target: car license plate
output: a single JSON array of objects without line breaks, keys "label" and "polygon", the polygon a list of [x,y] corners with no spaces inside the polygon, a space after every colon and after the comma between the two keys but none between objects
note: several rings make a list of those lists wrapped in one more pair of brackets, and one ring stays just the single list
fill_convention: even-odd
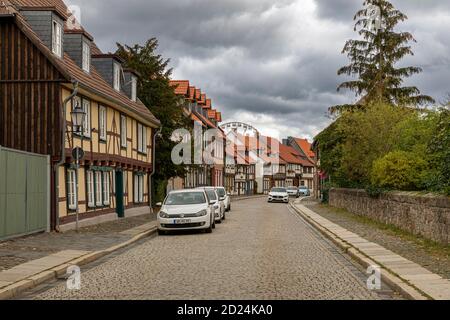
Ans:
[{"label": "car license plate", "polygon": [[191,220],[189,219],[175,219],[174,222],[174,224],[187,224],[191,223]]}]

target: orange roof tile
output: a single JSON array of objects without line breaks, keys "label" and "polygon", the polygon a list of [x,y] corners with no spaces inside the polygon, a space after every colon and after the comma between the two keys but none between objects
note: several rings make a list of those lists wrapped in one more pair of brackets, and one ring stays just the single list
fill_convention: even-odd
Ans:
[{"label": "orange roof tile", "polygon": [[192,101],[193,100],[195,99],[195,95],[196,89],[194,86],[190,86],[192,87],[189,87],[189,97]]},{"label": "orange roof tile", "polygon": [[54,10],[60,15],[64,18],[68,18],[68,12],[67,7],[64,2],[63,0],[8,0],[11,2],[16,5],[21,9],[40,9],[44,8],[47,9]]},{"label": "orange roof tile", "polygon": [[212,103],[211,99],[206,99],[206,108],[211,108],[212,107]]},{"label": "orange roof tile", "polygon": [[175,87],[175,94],[179,95],[183,95],[187,97],[189,94],[189,81],[187,80],[170,80],[169,83],[170,86]]},{"label": "orange roof tile", "polygon": [[200,100],[201,98],[201,89],[196,89],[195,92],[195,99]]},{"label": "orange roof tile", "polygon": [[217,112],[216,115],[216,119],[218,122],[222,122],[222,113],[221,112]]},{"label": "orange roof tile", "polygon": [[312,152],[312,144],[306,139],[294,138],[294,139],[298,146],[302,149],[306,156],[313,159],[314,157],[315,159],[315,154],[313,150]]}]

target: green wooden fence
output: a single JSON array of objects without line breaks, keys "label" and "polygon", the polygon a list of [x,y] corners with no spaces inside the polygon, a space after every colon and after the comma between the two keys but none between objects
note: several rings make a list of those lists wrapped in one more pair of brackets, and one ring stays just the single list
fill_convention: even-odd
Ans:
[{"label": "green wooden fence", "polygon": [[49,227],[50,197],[50,170],[49,157],[4,148],[0,147],[0,240],[47,230]]}]

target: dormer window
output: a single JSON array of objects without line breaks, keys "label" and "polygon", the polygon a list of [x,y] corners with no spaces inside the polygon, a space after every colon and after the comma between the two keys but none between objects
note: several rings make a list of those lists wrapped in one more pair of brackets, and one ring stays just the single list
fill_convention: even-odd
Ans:
[{"label": "dormer window", "polygon": [[131,100],[135,102],[137,101],[137,78],[136,76],[132,76],[131,81]]},{"label": "dormer window", "polygon": [[58,22],[54,20],[53,19],[52,26],[52,52],[56,55],[61,58],[62,56],[62,25]]},{"label": "dormer window", "polygon": [[121,88],[120,81],[121,68],[119,64],[118,63],[114,63],[113,66],[113,86],[116,91],[120,91]]},{"label": "dormer window", "polygon": [[85,72],[89,73],[90,71],[90,66],[91,52],[89,43],[85,41],[83,41],[82,44],[82,68]]}]

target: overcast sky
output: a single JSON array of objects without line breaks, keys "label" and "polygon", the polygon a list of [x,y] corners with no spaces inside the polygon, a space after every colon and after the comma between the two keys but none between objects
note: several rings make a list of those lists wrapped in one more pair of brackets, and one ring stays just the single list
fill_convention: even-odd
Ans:
[{"label": "overcast sky", "polygon": [[[353,30],[353,15],[362,5],[364,0],[128,0],[66,0],[68,4],[75,4],[81,7],[82,25],[91,33],[102,50],[114,51],[116,41],[127,44],[142,43],[148,38],[158,37],[160,45],[159,51],[164,57],[171,58],[174,79],[187,79],[213,99],[213,106],[223,113],[225,121],[243,121],[252,124],[265,134],[277,137],[294,136],[311,138],[323,129],[330,121],[326,116],[328,106],[355,101],[355,97],[351,93],[337,92],[336,87],[345,79],[336,75],[337,69],[349,61],[341,53],[345,40],[357,37]],[[408,80],[408,84],[417,85],[423,92],[441,101],[450,90],[450,0],[393,0],[392,2],[411,19],[400,25],[399,30],[412,32],[418,41],[414,46],[415,56],[405,60],[403,64],[413,64],[423,68],[425,72]]]}]

